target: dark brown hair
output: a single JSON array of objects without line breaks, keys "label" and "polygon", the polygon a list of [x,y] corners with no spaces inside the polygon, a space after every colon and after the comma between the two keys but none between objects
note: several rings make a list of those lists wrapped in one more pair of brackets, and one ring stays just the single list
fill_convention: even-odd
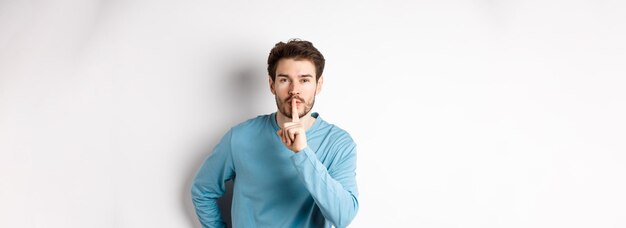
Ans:
[{"label": "dark brown hair", "polygon": [[311,42],[298,39],[290,39],[287,43],[281,42],[277,43],[274,47],[270,52],[268,59],[268,73],[273,80],[275,80],[277,64],[282,59],[307,60],[311,61],[315,65],[316,71],[316,81],[321,77],[325,64],[325,60],[322,54],[315,48]]}]

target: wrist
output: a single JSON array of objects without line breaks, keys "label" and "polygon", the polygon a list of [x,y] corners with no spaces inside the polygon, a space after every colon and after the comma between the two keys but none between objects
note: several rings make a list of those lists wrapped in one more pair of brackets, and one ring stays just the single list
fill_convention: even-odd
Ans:
[{"label": "wrist", "polygon": [[307,146],[308,145],[304,145],[303,147],[298,148],[294,148],[294,150],[291,150],[295,153],[298,153],[304,150]]}]

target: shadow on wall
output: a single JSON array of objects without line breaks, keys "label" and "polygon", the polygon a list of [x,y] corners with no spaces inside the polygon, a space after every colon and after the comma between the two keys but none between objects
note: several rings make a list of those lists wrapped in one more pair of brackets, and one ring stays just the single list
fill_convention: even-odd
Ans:
[{"label": "shadow on wall", "polygon": [[[229,122],[223,119],[215,120],[216,123],[238,123],[258,115],[255,110],[255,104],[258,104],[259,95],[269,91],[261,91],[261,85],[266,85],[266,77],[258,77],[265,74],[257,69],[263,69],[252,64],[242,65],[239,61],[237,69],[232,69],[231,73],[226,73],[226,80],[211,80],[214,84],[206,87],[217,90],[218,97],[211,99],[218,99],[220,104],[233,104],[215,110],[223,115],[215,115],[215,118],[223,118],[228,115]],[[183,193],[183,199],[185,210],[194,227],[201,227],[198,220],[191,198],[191,185],[197,171],[219,141],[231,126],[223,126],[211,129],[219,132],[212,132],[215,136],[210,140],[213,142],[211,146],[206,145],[200,148],[204,151],[194,152],[197,156],[192,163],[186,166],[191,168],[187,171],[187,175]],[[233,195],[233,190],[234,182],[231,180],[226,182],[226,191],[222,197],[218,200],[219,207],[224,221],[228,227],[232,227],[231,218],[231,206]]]}]

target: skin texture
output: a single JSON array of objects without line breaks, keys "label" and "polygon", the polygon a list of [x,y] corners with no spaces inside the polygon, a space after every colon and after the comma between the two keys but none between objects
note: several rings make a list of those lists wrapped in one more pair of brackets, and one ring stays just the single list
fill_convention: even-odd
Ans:
[{"label": "skin texture", "polygon": [[281,59],[277,65],[275,81],[269,78],[270,90],[275,96],[278,110],[277,113],[277,123],[281,128],[276,133],[287,148],[296,153],[307,147],[306,130],[312,126],[315,120],[310,114],[315,101],[315,97],[321,90],[323,82],[323,76],[316,82],[315,67],[312,62],[307,60]]}]

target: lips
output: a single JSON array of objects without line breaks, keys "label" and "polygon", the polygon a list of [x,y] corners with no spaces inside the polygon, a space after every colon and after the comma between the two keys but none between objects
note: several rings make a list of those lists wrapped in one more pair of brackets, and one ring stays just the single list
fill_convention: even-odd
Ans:
[{"label": "lips", "polygon": [[296,98],[292,98],[292,99],[290,99],[289,98],[288,103],[291,103],[293,100],[294,99],[296,99],[296,103],[299,104],[304,102],[300,99]]}]

